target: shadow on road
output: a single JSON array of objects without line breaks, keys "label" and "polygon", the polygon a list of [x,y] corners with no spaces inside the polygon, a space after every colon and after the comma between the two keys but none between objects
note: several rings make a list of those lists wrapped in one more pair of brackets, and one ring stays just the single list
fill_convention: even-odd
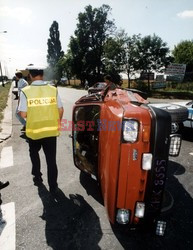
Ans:
[{"label": "shadow on road", "polygon": [[96,201],[103,205],[104,205],[103,202],[102,196],[100,190],[100,188],[96,180],[92,179],[89,174],[83,173],[81,170],[80,175],[80,182],[84,189],[86,190],[87,194],[87,195],[91,195]]},{"label": "shadow on road", "polygon": [[193,200],[189,194],[184,188],[178,180],[177,176],[185,173],[185,170],[183,166],[175,162],[169,161],[168,177],[166,187],[166,188],[172,195],[174,199],[174,204],[170,211],[162,215],[163,219],[167,222],[165,236],[156,236],[155,233],[147,230],[142,232],[136,231],[121,232],[121,230],[113,229],[115,235],[125,250],[126,249],[137,249],[135,250],[144,249],[161,249],[193,249]]},{"label": "shadow on road", "polygon": [[193,128],[188,128],[184,127],[182,132],[182,136],[183,140],[184,140],[188,141],[193,142]]},{"label": "shadow on road", "polygon": [[43,205],[43,213],[41,217],[46,223],[45,229],[45,233],[47,241],[47,245],[51,247],[55,250],[74,249],[100,249],[98,244],[102,237],[102,233],[98,217],[94,211],[84,199],[81,195],[77,194],[70,194],[68,199],[61,190],[54,196],[50,194],[44,185],[41,185],[38,189],[38,193],[42,201]]},{"label": "shadow on road", "polygon": [[6,222],[3,217],[2,208],[1,207],[2,203],[1,194],[0,192],[0,236],[7,223]]},{"label": "shadow on road", "polygon": [[[119,230],[112,226],[112,229],[116,237],[124,249],[137,249],[135,250],[144,249],[184,249],[193,249],[193,200],[189,194],[180,183],[177,178],[178,175],[183,175],[185,172],[185,168],[181,165],[175,162],[171,161],[169,163],[166,186],[166,189],[172,194],[174,201],[173,207],[166,213],[161,215],[162,219],[167,222],[167,225],[165,235],[163,237],[155,235],[155,231],[149,229],[147,230],[139,231]],[[83,173],[80,173],[80,183],[85,189],[88,195],[93,195],[91,196],[100,203],[103,204],[103,202],[99,187],[95,181],[87,175]]]}]

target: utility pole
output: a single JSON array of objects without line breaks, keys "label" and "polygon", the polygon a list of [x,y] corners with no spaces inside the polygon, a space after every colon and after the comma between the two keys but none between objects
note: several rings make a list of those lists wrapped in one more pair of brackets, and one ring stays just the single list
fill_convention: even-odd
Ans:
[{"label": "utility pole", "polygon": [[[3,74],[2,70],[1,61],[0,64],[0,70],[2,83],[2,86],[5,87],[4,82]],[[7,33],[7,31],[1,31],[0,33]]]},{"label": "utility pole", "polygon": [[4,82],[2,70],[1,61],[0,63],[0,70],[2,83],[2,86],[5,87]]}]

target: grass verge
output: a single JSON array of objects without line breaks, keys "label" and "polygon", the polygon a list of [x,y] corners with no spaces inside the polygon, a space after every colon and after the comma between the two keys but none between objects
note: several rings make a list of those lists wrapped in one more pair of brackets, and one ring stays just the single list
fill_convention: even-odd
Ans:
[{"label": "grass verge", "polygon": [[[5,87],[0,86],[0,125],[1,123],[1,122],[3,118],[3,112],[7,104],[7,102],[9,91],[11,86],[11,82],[10,82],[6,84],[5,83]],[[1,127],[0,130],[1,132]]]},{"label": "grass verge", "polygon": [[193,100],[193,91],[183,91],[175,90],[177,91],[164,90],[166,91],[161,90],[159,91],[152,91],[151,93],[151,97],[158,98],[163,98],[176,99]]}]

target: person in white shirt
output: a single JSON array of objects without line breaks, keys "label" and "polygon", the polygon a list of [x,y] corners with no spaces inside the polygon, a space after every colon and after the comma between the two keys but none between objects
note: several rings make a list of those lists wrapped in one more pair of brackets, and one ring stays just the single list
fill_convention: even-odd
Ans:
[{"label": "person in white shirt", "polygon": [[28,85],[28,83],[23,77],[23,76],[22,72],[18,71],[15,73],[16,79],[18,82],[18,104],[16,109],[16,113],[15,114],[17,118],[23,126],[21,130],[23,132],[25,132],[26,120],[19,115],[18,107],[20,102],[20,99],[21,89]]}]

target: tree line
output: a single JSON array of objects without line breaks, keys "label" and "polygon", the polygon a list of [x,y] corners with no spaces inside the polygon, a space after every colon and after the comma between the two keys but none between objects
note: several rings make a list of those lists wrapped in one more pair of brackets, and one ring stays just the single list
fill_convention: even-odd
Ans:
[{"label": "tree line", "polygon": [[179,63],[183,63],[187,65],[186,69],[189,81],[193,79],[193,41],[183,41],[176,45],[172,53],[166,43],[160,37],[155,34],[142,37],[141,34],[130,36],[123,30],[117,30],[113,19],[111,19],[111,10],[110,6],[105,4],[98,8],[94,8],[90,5],[86,6],[84,12],[79,13],[77,26],[72,37],[71,35],[67,51],[65,54],[62,50],[60,39],[59,24],[54,20],[50,28],[50,36],[47,43],[48,47],[47,61],[49,66],[46,71],[54,73],[51,77],[58,79],[65,75],[68,79],[74,78],[79,79],[83,85],[87,79],[90,85],[98,81],[103,81],[104,75],[109,74],[112,76],[115,83],[121,83],[120,73],[125,72],[128,76],[128,87],[130,87],[130,80],[135,73],[164,72],[165,68],[172,62]]}]

